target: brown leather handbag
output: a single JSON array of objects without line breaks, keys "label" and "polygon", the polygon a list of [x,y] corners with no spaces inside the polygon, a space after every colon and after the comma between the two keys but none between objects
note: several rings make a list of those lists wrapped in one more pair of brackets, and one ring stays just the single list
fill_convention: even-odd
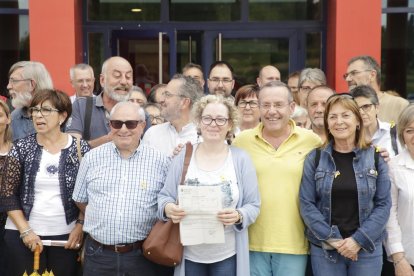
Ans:
[{"label": "brown leather handbag", "polygon": [[[151,261],[158,264],[166,266],[176,266],[181,262],[183,253],[183,247],[180,240],[179,223],[173,223],[171,219],[167,221],[158,220],[152,229],[147,238],[144,242],[142,248],[144,256]],[[189,141],[186,145],[186,152],[180,185],[183,185],[188,168],[191,159],[193,148]]]}]

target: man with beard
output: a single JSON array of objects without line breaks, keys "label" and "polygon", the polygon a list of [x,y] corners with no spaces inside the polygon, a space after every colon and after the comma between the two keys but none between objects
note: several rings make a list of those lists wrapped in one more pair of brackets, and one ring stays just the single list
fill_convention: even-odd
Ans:
[{"label": "man with beard", "polygon": [[176,74],[167,85],[159,103],[161,107],[161,116],[164,117],[167,122],[153,126],[146,132],[143,138],[143,143],[156,148],[171,157],[175,148],[180,144],[184,144],[189,141],[192,143],[197,143],[197,132],[196,127],[190,120],[190,112],[193,105],[199,98],[203,96],[203,90],[197,81],[191,77],[185,76],[181,74]]},{"label": "man with beard", "polygon": [[13,132],[13,141],[27,136],[31,134],[35,133],[35,129],[28,113],[28,107],[34,94],[38,91],[44,89],[53,89],[53,84],[50,75],[43,64],[39,62],[29,61],[21,61],[12,65],[9,71],[9,81],[7,88],[12,99],[11,103],[15,109],[11,114],[12,121],[11,125]]},{"label": "man with beard", "polygon": [[355,56],[348,63],[348,67],[346,72],[343,76],[348,85],[350,91],[357,86],[364,85],[369,85],[376,91],[379,101],[380,110],[377,118],[384,122],[397,122],[400,112],[410,103],[405,99],[380,90],[381,78],[381,72],[380,67],[376,60],[370,56]]},{"label": "man with beard", "polygon": [[311,122],[311,126],[310,129],[316,134],[324,141],[326,140],[326,136],[324,128],[324,117],[325,105],[328,98],[335,93],[331,88],[325,85],[315,86],[308,94],[307,99],[307,109],[309,118]]},{"label": "man with beard", "polygon": [[235,84],[234,75],[233,76],[234,71],[232,67],[228,62],[224,61],[216,61],[210,66],[209,77],[207,83],[208,89],[210,94],[220,95],[224,97],[232,97],[231,94]]},{"label": "man with beard", "polygon": [[[110,110],[119,102],[126,101],[130,98],[130,91],[133,84],[133,72],[132,67],[126,59],[118,56],[115,56],[108,59],[103,63],[100,78],[100,83],[103,90],[97,97],[86,98],[82,97],[77,99],[73,104],[73,108],[72,117],[67,127],[67,132],[72,134],[77,137],[81,137],[87,140],[92,148],[93,148],[113,140],[110,134],[109,117]],[[91,111],[87,115],[87,110]],[[88,102],[90,100],[90,109]]]}]

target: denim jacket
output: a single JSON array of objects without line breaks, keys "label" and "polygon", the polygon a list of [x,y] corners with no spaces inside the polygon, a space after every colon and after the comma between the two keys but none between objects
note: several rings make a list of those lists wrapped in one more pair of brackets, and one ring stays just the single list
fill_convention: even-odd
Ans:
[{"label": "denim jacket", "polygon": [[[379,158],[377,168],[375,168],[374,147],[366,149],[354,148],[355,156],[353,160],[353,165],[357,186],[359,213],[359,227],[351,237],[367,252],[374,252],[376,244],[380,243],[385,237],[385,226],[388,220],[391,205],[390,190],[390,182],[388,174],[388,167],[382,157]],[[306,226],[305,234],[310,242],[321,247],[324,241],[331,239],[342,239],[339,229],[336,225],[331,225],[331,204],[332,186],[336,171],[336,167],[332,155],[332,142],[325,147],[321,149],[319,163],[317,169],[315,160],[316,150],[311,151],[305,159],[303,175],[300,190],[300,211]],[[331,253],[328,257],[332,257]]]}]

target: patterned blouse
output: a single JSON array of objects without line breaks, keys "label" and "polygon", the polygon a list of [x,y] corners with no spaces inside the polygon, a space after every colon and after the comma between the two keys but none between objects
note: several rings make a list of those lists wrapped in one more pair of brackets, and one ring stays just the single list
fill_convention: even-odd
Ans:
[{"label": "patterned blouse", "polygon": [[[2,182],[2,177],[4,173],[4,171],[3,169],[5,164],[6,156],[7,155],[0,155],[0,185]],[[0,230],[4,228],[6,222],[7,216],[6,212],[0,212]]]},{"label": "patterned blouse", "polygon": [[[36,134],[34,134],[22,139],[17,140],[11,149],[3,170],[5,172],[0,189],[0,212],[5,212],[13,210],[22,210],[27,220],[29,219],[30,213],[33,206],[35,193],[34,185],[42,155],[43,147],[37,143]],[[77,150],[76,138],[73,137],[71,145],[67,148],[62,149],[59,162],[58,174],[63,206],[65,211],[67,225],[78,218],[79,211],[72,198],[72,195],[78,171],[79,161]],[[80,143],[82,156],[90,150],[90,146],[82,139]]]}]

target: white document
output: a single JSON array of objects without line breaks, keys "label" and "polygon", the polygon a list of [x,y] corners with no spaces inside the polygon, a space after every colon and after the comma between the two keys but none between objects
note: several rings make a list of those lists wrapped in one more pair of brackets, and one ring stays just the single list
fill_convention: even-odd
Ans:
[{"label": "white document", "polygon": [[186,216],[180,221],[180,235],[181,241],[184,246],[192,245],[205,244],[224,243],[224,224],[217,219],[217,214],[222,208],[222,194],[220,186],[194,186],[180,185],[178,189],[178,198],[179,206],[186,212]]}]

